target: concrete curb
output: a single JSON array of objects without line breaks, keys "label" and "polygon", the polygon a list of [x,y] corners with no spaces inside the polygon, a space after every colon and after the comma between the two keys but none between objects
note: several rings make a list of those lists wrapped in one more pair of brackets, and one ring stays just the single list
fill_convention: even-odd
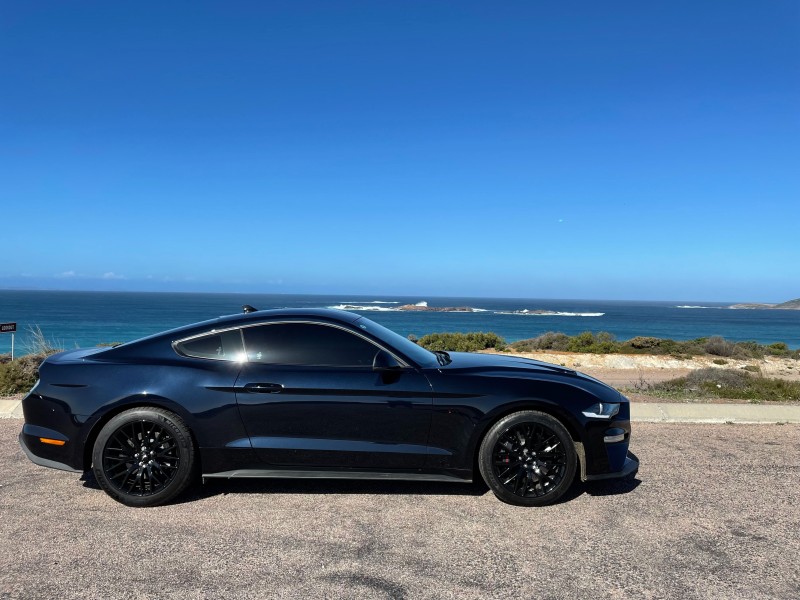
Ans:
[{"label": "concrete curb", "polygon": [[638,422],[688,423],[723,423],[752,424],[788,423],[800,423],[800,406],[763,405],[747,404],[710,404],[688,403],[635,403],[631,402],[631,421]]},{"label": "concrete curb", "polygon": [[[737,404],[662,403],[641,403],[631,402],[631,418],[632,422],[677,423],[723,423],[752,424],[788,423],[800,423],[800,406]],[[23,418],[21,399],[0,399],[0,418]]]},{"label": "concrete curb", "polygon": [[0,418],[23,418],[22,405],[22,399],[20,398],[16,399],[0,398]]}]

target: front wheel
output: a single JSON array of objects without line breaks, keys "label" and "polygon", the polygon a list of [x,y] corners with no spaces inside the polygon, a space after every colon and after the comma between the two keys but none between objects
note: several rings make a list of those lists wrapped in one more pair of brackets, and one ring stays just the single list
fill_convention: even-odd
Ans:
[{"label": "front wheel", "polygon": [[141,407],[128,410],[115,416],[102,428],[94,445],[92,456],[94,474],[99,484],[112,498],[126,505],[139,507],[154,506],[168,502],[182,492],[190,483],[194,469],[195,451],[190,432],[178,415],[162,409]]},{"label": "front wheel", "polygon": [[503,418],[490,428],[480,447],[478,459],[480,471],[486,483],[499,499],[510,504],[525,506],[543,506],[555,502],[568,490],[574,479],[577,463],[577,457],[573,441],[564,426],[550,415],[538,411],[528,410],[514,413]]}]

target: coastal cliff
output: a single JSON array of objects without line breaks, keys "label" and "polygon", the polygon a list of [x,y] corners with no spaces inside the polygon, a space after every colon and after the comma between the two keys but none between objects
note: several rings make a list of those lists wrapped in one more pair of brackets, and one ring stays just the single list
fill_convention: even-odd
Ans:
[{"label": "coastal cliff", "polygon": [[744,303],[731,305],[727,308],[734,309],[767,309],[790,310],[800,310],[800,298],[792,300],[777,304],[757,303]]}]

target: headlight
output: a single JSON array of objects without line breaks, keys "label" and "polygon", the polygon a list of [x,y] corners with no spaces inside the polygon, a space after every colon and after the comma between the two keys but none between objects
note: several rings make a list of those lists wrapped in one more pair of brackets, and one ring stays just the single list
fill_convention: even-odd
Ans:
[{"label": "headlight", "polygon": [[609,419],[614,416],[619,412],[620,404],[618,403],[609,403],[599,402],[585,409],[582,414],[587,417],[596,418]]}]

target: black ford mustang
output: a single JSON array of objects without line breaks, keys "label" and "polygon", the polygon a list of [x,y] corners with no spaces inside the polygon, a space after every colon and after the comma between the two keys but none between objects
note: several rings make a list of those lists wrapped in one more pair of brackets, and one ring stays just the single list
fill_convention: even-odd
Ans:
[{"label": "black ford mustang", "polygon": [[77,472],[92,469],[102,488],[115,499],[130,506],[152,506],[172,500],[195,478],[274,477],[354,478],[468,482],[479,473],[500,500],[526,506],[551,504],[567,490],[576,476],[589,480],[631,476],[639,463],[629,451],[629,402],[619,392],[588,376],[551,364],[509,356],[428,351],[360,315],[334,310],[280,310],[249,312],[198,323],[111,348],[74,350],[49,357],[40,368],[40,380],[23,401],[25,421],[19,440],[28,457],[37,464]]}]

